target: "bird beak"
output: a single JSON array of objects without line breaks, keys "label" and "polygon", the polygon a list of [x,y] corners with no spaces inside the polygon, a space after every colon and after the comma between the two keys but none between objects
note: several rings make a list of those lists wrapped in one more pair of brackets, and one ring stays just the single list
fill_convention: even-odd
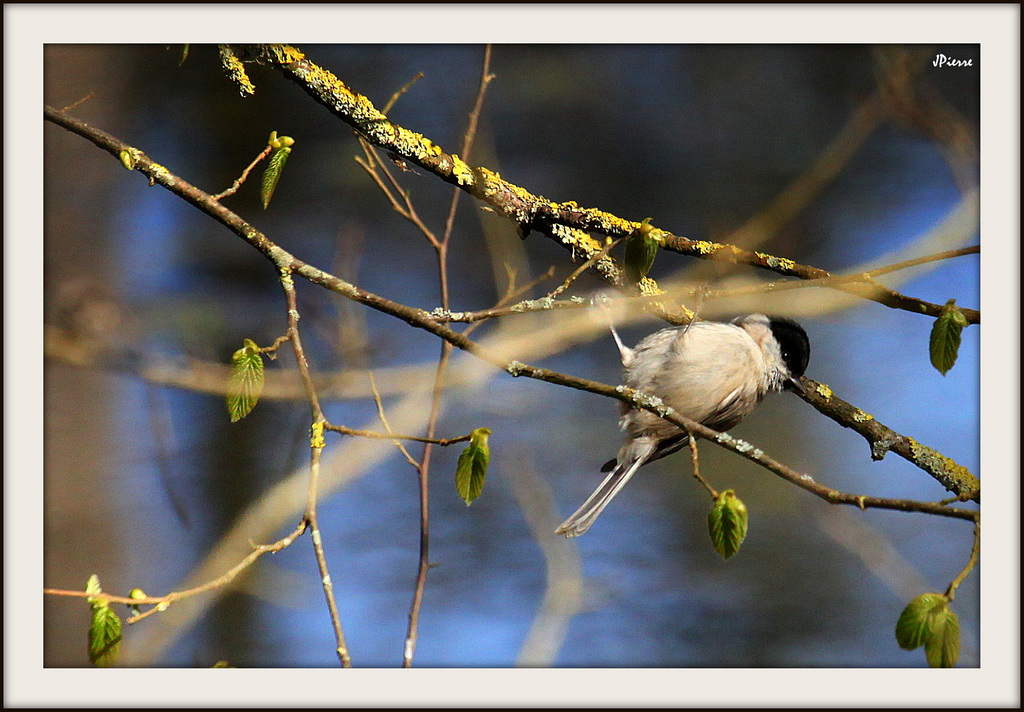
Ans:
[{"label": "bird beak", "polygon": [[790,376],[786,383],[786,387],[802,396],[806,396],[806,390],[801,380],[797,378]]}]

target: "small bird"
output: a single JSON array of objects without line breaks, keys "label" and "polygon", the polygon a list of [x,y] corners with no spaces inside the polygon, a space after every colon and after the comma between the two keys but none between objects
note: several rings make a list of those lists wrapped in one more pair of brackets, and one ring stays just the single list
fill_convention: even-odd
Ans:
[{"label": "small bird", "polygon": [[[625,385],[648,395],[658,397],[679,414],[717,431],[727,431],[746,417],[769,392],[787,389],[805,392],[800,380],[806,369],[811,351],[805,330],[793,320],[751,313],[726,323],[703,321],[663,329],[646,337],[633,350],[623,345],[613,326],[611,330],[621,354]],[[642,465],[675,452],[689,443],[686,431],[648,411],[626,406],[619,424],[628,437],[615,458],[601,469],[610,472],[584,504],[555,531],[571,538],[587,531],[602,511]]]}]

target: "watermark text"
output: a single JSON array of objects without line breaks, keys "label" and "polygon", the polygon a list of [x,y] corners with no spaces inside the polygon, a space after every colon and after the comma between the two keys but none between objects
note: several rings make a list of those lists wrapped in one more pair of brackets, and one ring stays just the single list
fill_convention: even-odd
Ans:
[{"label": "watermark text", "polygon": [[950,57],[940,53],[936,55],[933,61],[933,67],[941,67],[945,66],[950,67],[969,67],[973,66],[973,59],[958,59]]}]

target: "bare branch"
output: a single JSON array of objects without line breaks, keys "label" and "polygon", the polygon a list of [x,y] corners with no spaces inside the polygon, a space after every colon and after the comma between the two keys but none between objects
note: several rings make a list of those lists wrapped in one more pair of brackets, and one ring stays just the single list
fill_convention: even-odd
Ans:
[{"label": "bare branch", "polygon": [[152,609],[126,619],[128,623],[132,624],[155,613],[165,610],[167,606],[175,601],[226,586],[264,554],[277,552],[287,547],[306,530],[306,522],[302,521],[290,534],[274,543],[266,545],[255,545],[253,551],[240,562],[220,577],[195,587],[161,596],[150,596],[135,598],[104,593],[92,594],[82,591],[44,588],[43,593],[49,595],[98,598],[111,603],[120,603],[137,606],[152,605]]},{"label": "bare branch", "polygon": [[425,76],[422,72],[418,72],[413,78],[402,87],[396,91],[382,109],[383,114],[387,114],[401,96],[405,93],[417,82]]},{"label": "bare branch", "polygon": [[432,439],[416,436],[398,434],[389,432],[385,433],[367,430],[350,428],[342,425],[334,425],[327,422],[324,429],[356,437],[363,437],[386,440],[407,440],[424,443],[429,442],[443,447],[462,442],[466,442],[470,440],[470,435],[461,436],[453,438],[441,439]]},{"label": "bare branch", "polygon": [[[978,515],[972,511],[904,500],[889,500],[842,494],[819,485],[768,457],[748,444],[690,421],[646,400],[643,395],[622,387],[616,388],[577,377],[531,366],[517,361],[510,361],[489,351],[463,334],[454,331],[425,311],[397,303],[367,291],[296,258],[232,212],[160,165],[154,163],[140,151],[77,120],[47,108],[46,118],[81,135],[115,156],[124,151],[133,151],[134,168],[213,217],[244,239],[278,266],[286,266],[294,273],[345,297],[398,318],[414,326],[421,328],[515,376],[524,376],[613,398],[632,406],[644,408],[703,438],[712,440],[718,444],[756,462],[797,485],[831,502],[922,512],[972,519]],[[859,408],[838,420],[845,426],[857,429]],[[957,491],[958,498],[971,492],[971,486]],[[941,481],[945,486],[956,485],[957,478]],[[815,398],[811,404],[825,403]]]},{"label": "bare branch", "polygon": [[694,437],[688,437],[688,443],[691,454],[692,476],[706,489],[713,500],[718,500],[718,493],[711,484],[700,475],[698,447]]},{"label": "bare branch", "polygon": [[[382,400],[372,373],[370,373],[369,379],[377,409],[379,418],[391,437],[390,438],[402,453],[406,459],[419,473],[422,466],[420,462],[416,461],[400,441],[392,432],[391,427],[385,414]],[[425,437],[422,441],[429,442]]]},{"label": "bare branch", "polygon": [[326,420],[312,380],[298,328],[299,314],[291,266],[283,260],[277,263],[280,270],[279,280],[285,293],[288,318],[288,339],[292,345],[312,413],[312,426],[310,474],[306,508],[303,519],[309,525],[315,556],[320,572],[322,584],[337,643],[336,651],[342,666],[346,668],[351,667],[351,660],[345,640],[334,593],[333,580],[330,574],[318,521],[318,495],[321,455],[324,445],[322,430]]},{"label": "bare branch", "polygon": [[272,146],[267,145],[247,167],[243,171],[239,178],[235,180],[231,186],[220,193],[213,196],[213,199],[218,201],[235,193],[247,179],[253,169],[273,151]]}]

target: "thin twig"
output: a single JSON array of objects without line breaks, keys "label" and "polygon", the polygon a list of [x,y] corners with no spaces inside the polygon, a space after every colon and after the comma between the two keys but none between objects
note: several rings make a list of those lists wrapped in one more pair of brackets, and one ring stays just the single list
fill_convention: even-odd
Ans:
[{"label": "thin twig", "polygon": [[420,463],[415,460],[401,442],[393,433],[384,411],[382,399],[376,385],[375,379],[371,371],[369,375],[369,379],[374,398],[377,408],[379,418],[390,435],[390,438],[403,454],[408,462],[418,471],[421,467]]},{"label": "thin twig", "polygon": [[[418,635],[418,623],[429,565],[429,473],[433,445],[429,441],[424,447],[419,469],[421,514],[420,521],[420,554],[415,588],[409,616],[409,624],[403,654],[403,667],[411,667]],[[442,310],[450,310],[448,264],[447,260],[448,250],[458,204],[462,191],[456,187],[453,192],[443,235],[439,241],[435,239],[424,229],[424,233],[434,246],[437,253]],[[472,148],[487,87],[494,77],[490,72],[491,46],[487,45],[484,52],[483,69],[475,104],[469,116],[469,120],[462,147],[462,155],[467,161]],[[451,342],[443,341],[434,382],[432,399],[426,434],[428,440],[435,437],[439,417],[445,377],[453,348]]]},{"label": "thin twig", "polygon": [[334,594],[333,580],[330,575],[317,515],[320,466],[321,456],[324,445],[322,436],[316,437],[316,426],[322,427],[326,420],[313,384],[298,328],[299,314],[291,266],[283,260],[277,263],[280,273],[280,282],[285,294],[288,318],[288,336],[292,346],[310,405],[314,436],[311,440],[310,476],[306,509],[303,519],[308,523],[325,596],[337,643],[336,651],[342,666],[346,668],[351,667],[351,660],[345,640]]},{"label": "thin twig", "polygon": [[505,296],[498,302],[497,306],[504,305],[523,294],[528,292],[538,285],[554,276],[556,270],[554,265],[550,265],[545,272],[521,287],[513,290],[514,284],[512,279],[509,280],[509,285]]},{"label": "thin twig", "polygon": [[[376,158],[372,157],[372,149],[367,143],[364,148],[370,158],[366,159],[357,155],[354,159],[358,165],[364,169],[388,200],[394,211],[400,215],[409,219],[408,213],[381,178],[372,164],[377,163]],[[361,142],[365,142],[365,140],[359,137]]]},{"label": "thin twig", "polygon": [[[429,441],[424,447],[419,469],[420,533],[420,548],[413,597],[410,607],[409,622],[403,652],[403,668],[411,668],[418,637],[418,624],[424,594],[427,575],[430,568],[429,557],[429,472],[432,450],[432,445]],[[439,416],[444,377],[453,347],[450,342],[443,341],[434,381],[426,438],[431,439],[435,437],[437,421]],[[442,270],[446,268],[446,264],[442,263]]]},{"label": "thin twig", "polygon": [[267,354],[269,358],[274,359],[276,358],[276,352],[280,346],[291,338],[291,334],[286,334],[276,338],[274,342],[269,347],[260,347],[258,352]]},{"label": "thin twig", "polygon": [[44,588],[43,593],[49,595],[98,598],[109,603],[120,603],[137,606],[150,605],[155,606],[144,612],[126,619],[127,624],[131,624],[162,610],[175,601],[228,585],[241,573],[250,566],[262,555],[268,553],[275,553],[287,547],[306,530],[306,522],[302,521],[289,535],[271,544],[254,546],[254,550],[222,576],[190,589],[170,593],[164,596],[148,596],[141,598],[134,598],[103,593],[92,594],[79,590],[68,590]]},{"label": "thin twig", "polygon": [[[896,263],[862,273],[869,277],[876,277],[885,274],[931,262],[943,260],[973,254],[980,254],[980,245],[976,245],[957,249],[950,250]],[[851,279],[855,276],[851,274]]]},{"label": "thin twig", "polygon": [[214,200],[220,200],[233,194],[238,191],[241,186],[247,179],[251,171],[263,160],[270,154],[273,148],[268,144],[247,167],[243,171],[239,178],[235,180],[231,186],[220,193],[212,196]]},{"label": "thin twig", "polygon": [[[396,178],[382,161],[377,157],[373,146],[362,137],[358,137],[366,156],[366,160],[357,156],[355,160],[370,176],[385,195],[396,212],[417,227],[437,250],[440,245],[440,241],[428,227],[419,216],[407,190],[402,187]],[[388,188],[378,172],[378,167],[383,173],[393,188]],[[401,196],[402,201],[400,204],[394,192]]]},{"label": "thin twig", "polygon": [[762,293],[776,292],[794,289],[815,288],[835,288],[842,284],[860,283],[868,285],[878,285],[872,278],[927,263],[974,254],[980,254],[980,246],[976,245],[931,254],[866,271],[847,274],[835,274],[813,279],[770,282],[757,285],[721,290],[708,290],[709,299],[716,299]]},{"label": "thin twig", "polygon": [[602,249],[592,255],[581,265],[571,273],[567,279],[547,296],[548,299],[554,299],[563,293],[578,277],[608,254],[611,250],[625,238],[612,239],[608,237]]},{"label": "thin twig", "polygon": [[975,523],[974,534],[971,553],[968,562],[964,568],[950,584],[945,594],[950,601],[954,600],[956,590],[977,564],[980,554],[980,517]]},{"label": "thin twig", "polygon": [[[863,272],[840,275],[831,275],[814,279],[779,281],[726,289],[713,290],[704,285],[684,289],[674,290],[672,294],[645,295],[620,295],[615,298],[637,303],[663,302],[670,298],[680,299],[684,291],[687,296],[703,295],[702,299],[711,300],[808,288],[834,288],[838,285],[856,282],[867,283],[874,277],[931,262],[980,253],[980,246],[971,246],[932,254]],[[447,313],[437,312],[433,317],[439,321],[450,323],[471,323],[492,318],[559,309],[577,309],[590,307],[589,301],[576,298],[569,300],[550,300],[554,293],[544,298],[524,301],[510,306],[498,306],[476,311]],[[579,276],[574,273],[571,280]]]},{"label": "thin twig", "polygon": [[63,107],[60,111],[63,113],[71,110],[79,106],[94,97],[94,93],[90,92],[90,93],[79,99],[73,103],[67,106]]},{"label": "thin twig", "polygon": [[713,500],[717,500],[718,496],[718,492],[713,487],[713,486],[702,477],[699,470],[699,459],[697,443],[695,437],[688,437],[688,443],[691,454],[692,471],[693,477],[705,487]]},{"label": "thin twig", "polygon": [[441,439],[430,439],[418,436],[396,434],[391,432],[383,433],[374,431],[350,428],[345,426],[326,423],[323,429],[357,437],[364,437],[372,439],[391,440],[406,440],[425,443],[429,442],[443,447],[471,440],[471,435],[466,435],[453,438]]},{"label": "thin twig", "polygon": [[[908,296],[886,286],[861,278],[845,278],[830,282],[823,281],[836,276],[826,270],[797,263],[762,253],[745,250],[732,245],[693,240],[673,235],[666,234],[662,243],[665,249],[681,254],[697,256],[703,255],[710,259],[735,264],[748,264],[785,276],[793,276],[803,280],[813,280],[813,286],[826,286],[888,307],[936,317],[942,314],[943,305]],[[980,323],[980,311],[965,308],[960,310],[970,324]]]},{"label": "thin twig", "polygon": [[387,114],[401,96],[405,93],[417,82],[424,77],[423,72],[418,72],[411,80],[393,94],[389,101],[385,104],[382,110],[382,113]]},{"label": "thin twig", "polygon": [[321,457],[323,448],[314,446],[311,450],[310,481],[310,491],[311,495],[305,517],[309,524],[311,532],[311,537],[331,620],[337,643],[336,652],[343,668],[351,668],[351,659],[344,636],[334,592],[333,580],[330,574],[317,517],[316,497],[319,478]]}]

